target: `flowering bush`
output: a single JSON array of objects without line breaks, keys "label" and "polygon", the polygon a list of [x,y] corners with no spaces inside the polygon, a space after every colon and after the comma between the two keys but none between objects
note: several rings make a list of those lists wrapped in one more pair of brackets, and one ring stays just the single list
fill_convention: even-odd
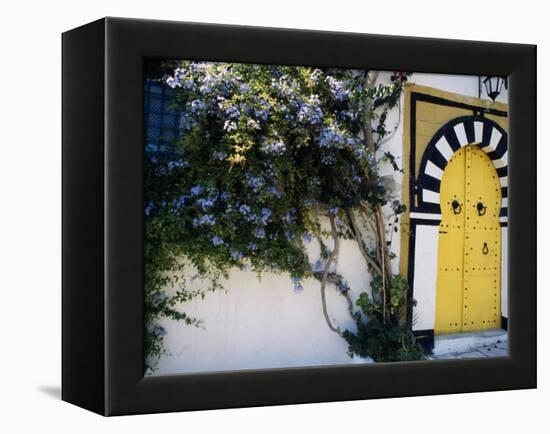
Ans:
[{"label": "flowering bush", "polygon": [[[369,126],[379,107],[385,106],[378,116],[385,121],[385,113],[397,102],[405,74],[399,74],[389,85],[363,86],[367,71],[200,62],[180,62],[172,73],[161,79],[176,92],[171,105],[180,115],[180,137],[169,152],[159,152],[155,146],[145,148],[145,234],[147,355],[160,355],[165,331],[155,321],[163,315],[195,325],[198,321],[175,309],[176,304],[201,294],[186,289],[185,278],[173,273],[190,263],[201,279],[208,279],[212,290],[220,287],[220,280],[232,266],[250,270],[258,274],[267,271],[289,273],[295,291],[301,291],[303,278],[314,277],[324,282],[330,281],[345,295],[349,288],[341,276],[328,272],[334,254],[323,245],[322,256],[315,264],[309,264],[305,246],[314,238],[323,244],[320,217],[327,216],[332,224],[332,236],[360,239],[352,221],[352,210],[367,206],[377,210],[389,200],[378,174],[375,156],[376,142],[369,145],[368,140],[373,132],[379,142],[387,133],[383,125],[365,133],[365,115]],[[169,297],[162,290],[168,284],[180,286],[175,296]]]}]

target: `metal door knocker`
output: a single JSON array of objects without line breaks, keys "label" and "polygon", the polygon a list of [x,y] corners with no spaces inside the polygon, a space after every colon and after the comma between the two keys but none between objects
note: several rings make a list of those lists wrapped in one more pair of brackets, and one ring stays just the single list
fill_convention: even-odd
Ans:
[{"label": "metal door knocker", "polygon": [[483,252],[484,255],[487,255],[489,251],[488,247],[486,242],[485,241],[483,248],[482,252]]},{"label": "metal door knocker", "polygon": [[454,199],[451,204],[453,211],[453,212],[455,215],[460,214],[462,209],[461,206],[461,205],[458,200]]},{"label": "metal door knocker", "polygon": [[478,202],[476,206],[477,210],[479,216],[481,216],[485,215],[487,208],[482,202]]}]

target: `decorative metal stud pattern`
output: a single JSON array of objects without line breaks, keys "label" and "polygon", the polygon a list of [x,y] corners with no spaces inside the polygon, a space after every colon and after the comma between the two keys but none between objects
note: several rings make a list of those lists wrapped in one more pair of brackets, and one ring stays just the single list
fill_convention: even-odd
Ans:
[{"label": "decorative metal stud pattern", "polygon": [[[436,294],[436,314],[435,333],[441,333],[481,330],[498,327],[500,318],[500,243],[501,231],[498,214],[501,204],[500,192],[495,168],[485,152],[472,145],[461,148],[451,158],[442,178],[441,197],[442,220],[439,226],[437,287]],[[462,212],[457,212],[459,203]]]},{"label": "decorative metal stud pattern", "polygon": [[464,290],[463,329],[469,331],[496,328],[500,325],[500,231],[498,211],[501,206],[500,187],[493,164],[482,150],[469,145],[466,149],[465,193],[466,197],[466,204],[464,274]]}]

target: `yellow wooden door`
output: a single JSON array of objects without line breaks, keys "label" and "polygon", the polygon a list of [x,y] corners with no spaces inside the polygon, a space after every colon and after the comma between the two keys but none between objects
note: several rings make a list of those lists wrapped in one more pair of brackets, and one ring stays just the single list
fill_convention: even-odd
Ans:
[{"label": "yellow wooden door", "polygon": [[450,160],[442,176],[440,191],[442,218],[439,230],[435,334],[498,328],[500,324],[500,283],[501,237],[499,219],[501,196],[499,180],[495,169],[485,152],[473,145],[469,145],[457,151]]}]

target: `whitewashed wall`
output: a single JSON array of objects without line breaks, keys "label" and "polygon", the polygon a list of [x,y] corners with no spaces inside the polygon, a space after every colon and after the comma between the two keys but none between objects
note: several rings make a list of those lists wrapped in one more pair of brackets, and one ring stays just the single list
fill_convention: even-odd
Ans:
[{"label": "whitewashed wall", "polygon": [[415,242],[415,262],[414,285],[414,297],[417,303],[413,310],[413,330],[430,330],[434,329],[435,321],[437,274],[437,266],[438,244],[439,226],[417,225],[415,240],[411,238],[411,242]]},{"label": "whitewashed wall", "polygon": [[[312,279],[303,282],[304,290],[296,293],[288,273],[263,275],[260,282],[253,273],[234,269],[224,284],[226,291],[209,292],[204,299],[197,299],[179,306],[185,312],[203,321],[203,327],[192,327],[166,318],[158,323],[166,329],[165,344],[169,353],[160,360],[156,374],[170,374],[190,372],[292,367],[343,364],[361,362],[357,358],[352,360],[346,353],[348,344],[329,329],[323,316],[319,281]],[[352,289],[351,295],[354,300],[362,291],[370,292],[369,277],[365,270],[364,261],[354,242],[343,240],[340,244],[340,256],[335,270],[345,276]],[[347,311],[347,302],[335,289],[328,287],[327,292],[327,302],[332,323],[342,329],[355,328]],[[313,240],[308,247],[310,262],[314,263],[319,257],[319,245]],[[201,288],[201,282],[194,281],[193,289]],[[328,248],[332,248],[331,241],[325,240]],[[192,270],[185,275],[193,275]]]},{"label": "whitewashed wall", "polygon": [[[167,319],[159,323],[166,329],[165,344],[168,353],[159,360],[157,375],[207,371],[217,371],[361,363],[357,358],[352,359],[346,354],[347,346],[345,341],[329,330],[322,313],[319,282],[314,280],[304,281],[304,291],[295,293],[288,274],[265,274],[260,282],[253,273],[233,270],[230,279],[224,285],[227,292],[208,293],[205,299],[197,299],[178,308],[203,321],[203,328],[192,327]],[[416,248],[418,265],[422,271],[415,273],[416,298],[418,303],[414,313],[416,320],[415,329],[433,329],[435,317],[435,296],[437,252],[437,227],[419,227]],[[369,278],[362,258],[354,242],[344,240],[336,270],[345,276],[352,289],[351,294],[354,300],[360,292],[369,289]],[[478,96],[478,77],[423,74],[413,74],[412,82],[474,97]],[[402,164],[403,144],[402,100],[400,106],[388,115],[387,127],[396,130],[384,143],[381,152],[388,150],[397,157],[398,164]],[[333,288],[327,287],[327,297],[330,315],[334,323],[343,329],[355,327],[346,311],[346,302]],[[380,170],[390,192],[399,200],[403,181],[401,173],[396,173],[388,163]],[[507,310],[505,272],[503,266],[502,303],[503,313]],[[392,250],[399,259],[400,234],[394,232]],[[320,256],[315,241],[310,244],[310,257],[312,263]],[[503,264],[506,264],[506,233],[503,229]],[[389,73],[381,73],[380,82],[389,81]],[[399,267],[397,259],[392,267],[396,273]],[[498,100],[506,101],[506,94]]]}]

